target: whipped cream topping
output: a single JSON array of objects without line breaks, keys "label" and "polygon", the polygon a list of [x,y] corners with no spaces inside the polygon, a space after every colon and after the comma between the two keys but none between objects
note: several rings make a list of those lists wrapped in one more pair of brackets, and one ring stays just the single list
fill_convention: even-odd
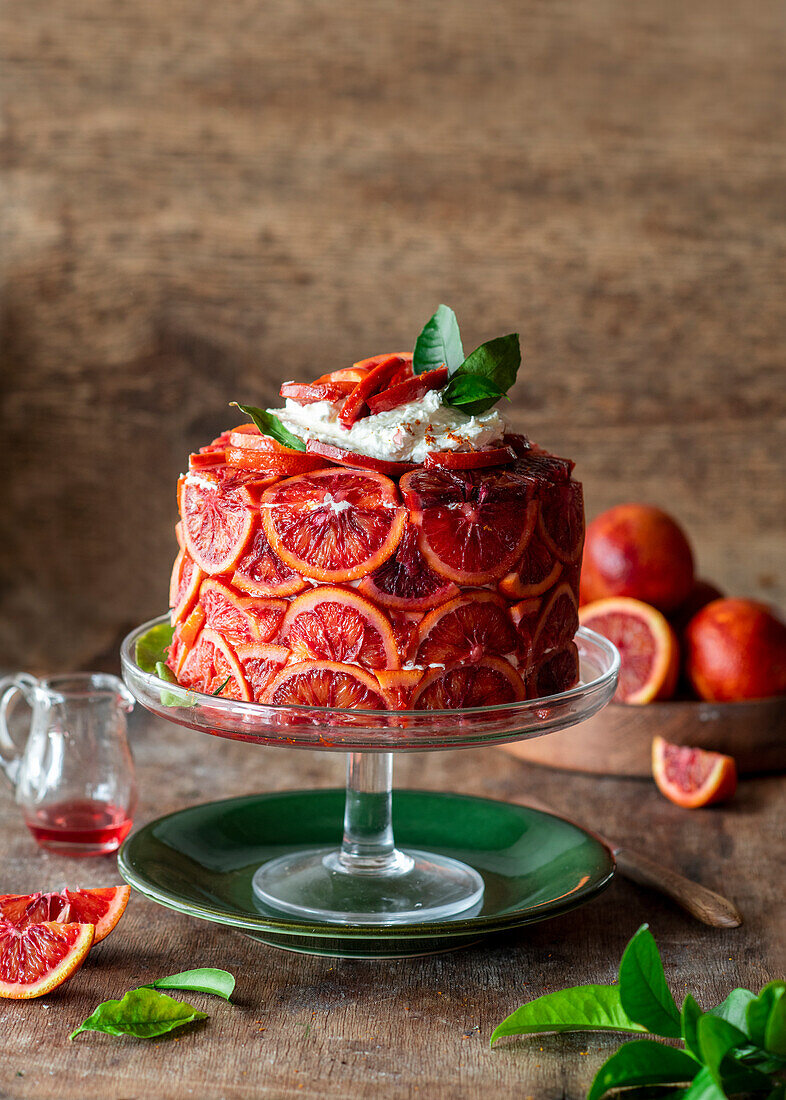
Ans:
[{"label": "whipped cream topping", "polygon": [[421,463],[429,452],[475,449],[500,442],[508,426],[503,416],[495,409],[478,416],[469,416],[453,406],[443,405],[438,391],[431,390],[419,399],[396,408],[360,419],[348,429],[338,419],[341,403],[321,402],[302,405],[288,398],[284,408],[267,410],[280,419],[288,430],[305,442],[311,439],[381,460]]}]

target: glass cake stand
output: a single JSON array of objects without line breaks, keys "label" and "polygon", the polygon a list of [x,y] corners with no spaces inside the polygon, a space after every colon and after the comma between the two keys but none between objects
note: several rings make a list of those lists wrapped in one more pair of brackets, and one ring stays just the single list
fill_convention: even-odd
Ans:
[{"label": "glass cake stand", "polygon": [[591,630],[580,628],[575,638],[580,658],[580,683],[568,691],[539,699],[463,710],[389,711],[253,704],[189,691],[142,670],[135,661],[135,642],[152,627],[168,621],[164,615],[135,629],[120,647],[124,680],[136,699],[152,713],[183,726],[212,735],[262,745],[324,750],[347,753],[347,780],[342,844],[337,848],[304,848],[266,861],[253,875],[253,892],[262,909],[334,925],[388,927],[437,922],[480,912],[485,884],[477,870],[460,860],[416,848],[399,849],[395,846],[392,824],[392,766],[394,753],[492,746],[543,735],[575,725],[597,713],[614,696],[619,670],[619,656],[613,644]]}]

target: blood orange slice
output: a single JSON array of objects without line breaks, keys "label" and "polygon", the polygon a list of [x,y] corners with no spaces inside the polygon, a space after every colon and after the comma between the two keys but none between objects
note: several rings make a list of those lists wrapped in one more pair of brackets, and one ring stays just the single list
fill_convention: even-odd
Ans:
[{"label": "blood orange slice", "polygon": [[536,530],[525,546],[521,559],[515,568],[500,581],[499,588],[508,597],[514,599],[530,598],[541,595],[554,585],[560,576],[563,566]]},{"label": "blood orange slice", "polygon": [[0,997],[14,999],[30,999],[49,993],[71,977],[83,963],[94,941],[95,927],[90,923],[69,923],[43,922],[29,925],[21,929],[3,921],[0,925]]},{"label": "blood orange slice", "polygon": [[402,665],[414,660],[418,642],[418,626],[423,613],[415,612],[402,613],[391,610],[388,612],[391,621],[400,659]]},{"label": "blood orange slice", "polygon": [[403,358],[395,354],[382,358],[371,365],[371,361],[365,361],[357,366],[369,365],[368,371],[342,403],[338,418],[347,429],[360,418],[368,412],[367,399],[386,387],[395,373],[405,365]]},{"label": "blood orange slice", "polygon": [[200,692],[247,701],[251,700],[251,692],[242,668],[234,651],[215,631],[206,628],[201,631],[194,645],[188,652],[178,675],[179,682],[184,686]]},{"label": "blood orange slice", "polygon": [[325,401],[331,403],[343,400],[355,387],[357,380],[353,381],[346,380],[342,381],[335,380],[318,383],[307,383],[285,382],[281,387],[279,392],[282,397],[291,399],[302,405]]},{"label": "blood orange slice", "polygon": [[271,475],[275,474],[289,476],[304,473],[321,468],[324,464],[321,459],[298,450],[282,449],[278,451],[229,447],[226,452],[226,462],[229,467]]},{"label": "blood orange slice", "polygon": [[504,465],[508,465],[516,460],[516,451],[511,447],[507,446],[482,448],[469,451],[454,451],[432,452],[427,453],[424,463],[425,468],[472,469]]},{"label": "blood orange slice", "polygon": [[286,600],[280,599],[240,596],[219,581],[207,580],[202,583],[199,595],[199,601],[204,610],[206,625],[232,645],[273,641],[278,635],[287,607]]},{"label": "blood orange slice", "polygon": [[372,574],[362,579],[358,589],[375,602],[389,608],[399,610],[427,610],[446,602],[458,594],[458,587],[453,583],[431,569],[419,549],[417,530],[412,523],[407,522],[402,538],[392,556]]},{"label": "blood orange slice", "polygon": [[208,574],[221,574],[233,568],[241,556],[252,533],[254,520],[253,513],[238,496],[236,491],[226,488],[219,477],[212,471],[203,471],[198,474],[187,474],[182,491],[181,502],[184,537],[188,550],[196,564]]},{"label": "blood orange slice", "polygon": [[615,701],[636,704],[671,698],[676,687],[679,665],[679,654],[676,636],[664,616],[650,605],[631,598],[619,597],[590,602],[579,609],[579,622],[610,639],[620,652],[621,666],[619,682],[615,697]]},{"label": "blood orange slice", "polygon": [[575,686],[579,678],[579,659],[578,650],[574,642],[570,642],[563,649],[550,653],[526,678],[528,698],[537,699],[563,692]]},{"label": "blood orange slice", "polygon": [[398,477],[416,468],[414,463],[399,462],[380,459],[345,450],[334,445],[320,442],[312,439],[307,442],[307,453],[317,455],[333,463],[357,469],[369,469],[383,474],[389,477]]},{"label": "blood orange slice", "polygon": [[498,705],[526,699],[526,688],[520,675],[504,658],[489,656],[476,663],[445,670],[437,669],[426,673],[412,697],[411,704],[413,709],[450,709]]},{"label": "blood orange slice", "polygon": [[387,709],[387,701],[378,681],[374,676],[360,668],[335,662],[305,661],[286,666],[271,682],[263,694],[262,701],[267,704],[354,709]]},{"label": "blood orange slice", "polygon": [[175,625],[186,617],[196,601],[200,586],[205,576],[204,572],[194,562],[187,550],[181,549],[177,556],[172,571],[169,594],[169,604],[171,611],[171,624]]},{"label": "blood orange slice", "polygon": [[240,590],[259,596],[282,597],[296,594],[307,587],[307,582],[294,570],[280,559],[270,545],[262,525],[257,524],[250,540],[240,560],[232,577],[232,585]]},{"label": "blood orange slice", "polygon": [[464,661],[476,662],[488,654],[505,655],[516,649],[516,634],[506,605],[502,599],[493,592],[477,591],[465,593],[426,614],[419,625],[419,642],[416,658],[417,665],[451,665]]},{"label": "blood orange slice", "polygon": [[565,648],[572,640],[579,625],[577,602],[571,587],[567,584],[559,584],[547,599],[544,596],[544,606],[534,633],[532,643],[532,659],[538,663],[548,652]]},{"label": "blood orange slice", "polygon": [[406,508],[398,504],[396,485],[382,474],[335,468],[288,479],[266,491],[261,504],[264,528],[270,545],[284,562],[303,575],[326,582],[346,581],[360,578],[376,569],[393,554],[402,536],[406,520]]},{"label": "blood orange slice", "polygon": [[[367,403],[373,415],[395,408],[423,397],[429,391],[442,388],[448,381],[448,371],[446,367],[440,367],[423,373],[417,376],[411,376],[388,386],[385,390],[373,396],[369,397]],[[391,379],[393,383],[397,374]]]},{"label": "blood orange slice", "polygon": [[322,660],[347,664],[358,663],[370,669],[396,669],[400,664],[398,649],[392,626],[385,614],[364,597],[353,591],[335,586],[325,585],[304,593],[293,600],[286,614],[281,634],[298,660]]},{"label": "blood orange slice", "polygon": [[737,785],[737,772],[735,759],[731,756],[667,742],[657,735],[652,742],[652,764],[653,776],[660,791],[674,803],[685,808],[697,808],[729,799],[735,793]]},{"label": "blood orange slice", "polygon": [[424,672],[420,669],[399,669],[397,670],[376,670],[375,674],[385,694],[391,709],[405,709],[409,707],[412,695],[422,678]]},{"label": "blood orange slice", "polygon": [[289,649],[283,646],[266,644],[245,644],[237,646],[235,650],[253,699],[257,702],[261,701],[265,690],[272,679],[288,661],[291,655]]},{"label": "blood orange slice", "polygon": [[0,895],[0,922],[6,922],[19,929],[43,922],[90,924],[95,926],[94,944],[109,936],[123,914],[129,899],[130,887],[125,885],[107,888],[67,890],[47,893],[39,892],[22,895]]},{"label": "blood orange slice", "polygon": [[559,560],[567,563],[577,561],[581,555],[585,530],[583,492],[581,484],[572,481],[567,485],[550,487],[541,500],[539,520],[539,531],[544,542]]},{"label": "blood orange slice", "polygon": [[484,584],[504,576],[521,555],[532,533],[537,517],[537,506],[533,503],[527,504],[526,487],[514,473],[502,468],[482,471],[417,470],[404,476],[400,484],[402,494],[411,511],[411,518],[418,531],[420,549],[431,567],[442,576],[462,584]]}]

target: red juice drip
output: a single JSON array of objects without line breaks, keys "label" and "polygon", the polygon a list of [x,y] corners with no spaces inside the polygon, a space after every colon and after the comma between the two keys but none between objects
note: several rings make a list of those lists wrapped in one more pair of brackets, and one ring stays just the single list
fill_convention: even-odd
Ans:
[{"label": "red juice drip", "polygon": [[129,832],[132,824],[126,810],[110,803],[83,798],[66,800],[39,807],[33,811],[27,810],[26,824],[36,841],[44,848],[66,855],[90,855],[110,853],[118,848]]}]

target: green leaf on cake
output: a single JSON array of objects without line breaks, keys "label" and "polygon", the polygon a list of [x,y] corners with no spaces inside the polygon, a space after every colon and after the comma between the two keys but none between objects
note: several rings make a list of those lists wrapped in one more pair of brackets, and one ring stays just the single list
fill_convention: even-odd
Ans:
[{"label": "green leaf on cake", "polygon": [[257,407],[244,405],[234,402],[229,403],[238,408],[250,418],[262,434],[293,450],[306,451],[306,444],[287,429],[276,416],[263,409]]},{"label": "green leaf on cake", "polygon": [[486,342],[473,351],[455,371],[442,392],[442,400],[444,404],[458,407],[469,415],[476,416],[489,411],[507,392],[515,383],[521,360],[519,337],[516,332]]},{"label": "green leaf on cake", "polygon": [[417,375],[446,365],[451,376],[465,360],[456,314],[448,306],[441,304],[422,330],[416,342],[413,355],[413,371]]}]

